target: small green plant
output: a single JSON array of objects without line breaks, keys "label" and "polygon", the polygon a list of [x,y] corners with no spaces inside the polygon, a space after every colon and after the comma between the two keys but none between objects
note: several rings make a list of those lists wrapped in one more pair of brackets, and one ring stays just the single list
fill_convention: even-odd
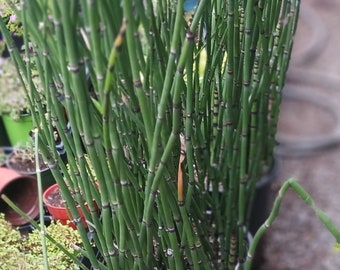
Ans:
[{"label": "small green plant", "polygon": [[[30,114],[30,102],[27,91],[28,91],[28,87],[23,85],[17,70],[13,62],[9,57],[4,59],[0,59],[1,63],[0,68],[0,97],[1,95],[0,104],[0,115],[8,114],[13,120],[19,120],[21,115]],[[41,83],[37,75],[35,69],[32,74],[33,83],[38,90],[41,89]],[[41,92],[39,90],[39,98],[43,105],[45,103],[44,98]],[[33,62],[31,66],[34,66]]]},{"label": "small green plant", "polygon": [[16,13],[15,15],[15,10],[18,6],[20,1],[18,0],[11,0],[9,1],[5,0],[1,0],[0,3],[0,7],[1,17],[6,23],[7,27],[11,33],[15,34],[21,37],[23,33],[21,24],[17,17]]},{"label": "small green plant", "polygon": [[1,60],[0,77],[0,92],[1,96],[0,103],[0,115],[9,114],[12,119],[17,120],[19,119],[21,114],[29,112],[29,108],[28,99],[26,95],[25,91],[17,73],[17,71],[11,59],[10,58]]},{"label": "small green plant", "polygon": [[[56,241],[67,248],[68,252],[78,255],[76,250],[71,247],[74,245],[78,246],[81,245],[81,241],[79,235],[76,230],[74,230],[68,226],[65,226],[58,222],[55,222],[46,228],[46,233],[48,234]],[[61,252],[59,248],[49,241],[47,241],[47,248],[48,258],[50,269],[75,269],[76,265],[74,265],[71,259],[67,256]],[[41,238],[39,230],[35,230],[31,233],[21,243],[21,251],[26,253],[27,261],[35,262],[37,259],[37,257],[40,258],[42,253],[41,242],[40,244]]]},{"label": "small green plant", "polygon": [[[7,160],[7,164],[9,167],[21,172],[25,172],[32,173],[36,172],[35,149],[34,142],[30,140],[28,141],[27,141],[25,145],[19,144],[13,147],[13,151],[9,156]],[[42,170],[46,168],[47,168],[47,164],[45,163],[41,154],[39,152],[39,161],[40,169]]]},{"label": "small green plant", "polygon": [[20,155],[22,159],[22,160],[34,162],[34,144],[32,141],[28,141],[25,145],[19,144],[13,147],[13,153],[16,155]]},{"label": "small green plant", "polygon": [[[18,229],[13,229],[10,223],[7,222],[4,218],[4,214],[0,213],[0,255],[1,259],[0,264],[0,269],[24,269],[28,270],[33,269],[43,269],[43,262],[40,231],[36,230],[26,236],[22,236]],[[65,247],[67,251],[79,257],[79,253],[71,246],[77,246],[81,244],[80,238],[78,232],[69,227],[62,225],[57,221],[46,228],[46,234],[47,234],[60,244]],[[76,264],[55,245],[48,240],[47,244],[48,260],[50,269],[60,270],[73,269],[79,269]]]},{"label": "small green plant", "polygon": [[19,231],[13,230],[11,224],[5,220],[3,213],[0,213],[0,259],[1,257],[0,265],[0,269],[21,269],[19,268],[14,268],[19,265],[24,261],[24,254],[20,253],[19,249],[19,245],[21,238]]},{"label": "small green plant", "polygon": [[[0,0],[0,9],[1,19],[5,22],[8,29],[12,34],[13,35],[18,36],[22,36],[23,33],[21,24],[17,17],[14,10],[19,4],[19,0],[5,1],[7,0]],[[3,55],[2,54],[5,49],[5,43],[1,38],[0,41],[0,55]]]}]

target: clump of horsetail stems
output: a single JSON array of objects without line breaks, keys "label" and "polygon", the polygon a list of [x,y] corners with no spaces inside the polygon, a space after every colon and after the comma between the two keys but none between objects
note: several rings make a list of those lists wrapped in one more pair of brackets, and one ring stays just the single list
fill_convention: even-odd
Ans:
[{"label": "clump of horsetail stems", "polygon": [[[22,23],[26,50],[23,58],[14,48],[10,47],[13,57],[27,84],[35,123],[39,131],[39,146],[53,173],[84,243],[83,254],[88,257],[94,269],[232,269],[238,265],[242,267],[247,255],[248,218],[257,181],[273,164],[273,148],[282,90],[290,57],[299,8],[299,0],[247,1],[200,0],[192,13],[186,13],[183,8],[184,0],[137,1],[129,0],[119,1],[34,0],[23,2],[16,12]],[[42,82],[46,101],[44,107],[31,80],[32,67],[37,70]],[[55,151],[54,134],[56,130],[66,148],[69,170]],[[77,203],[82,207],[92,236],[90,241],[77,212]],[[10,40],[4,25],[0,22],[1,30],[10,45]],[[96,258],[93,245],[97,247],[101,260]],[[97,180],[95,185],[90,170]]]}]

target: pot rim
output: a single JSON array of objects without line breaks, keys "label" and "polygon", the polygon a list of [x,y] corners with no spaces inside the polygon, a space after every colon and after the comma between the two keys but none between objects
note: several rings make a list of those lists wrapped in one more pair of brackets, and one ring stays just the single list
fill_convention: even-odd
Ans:
[{"label": "pot rim", "polygon": [[275,178],[278,174],[279,168],[280,166],[278,158],[274,158],[273,166],[267,170],[258,182],[256,182],[256,189],[259,189],[266,185],[272,181],[274,181]]},{"label": "pot rim", "polygon": [[[0,189],[1,193],[10,185],[17,181],[25,181],[25,183],[22,187],[27,187],[31,186],[30,191],[31,195],[29,196],[30,200],[26,201],[21,200],[21,199],[15,202],[21,210],[25,212],[32,220],[37,217],[39,213],[39,202],[37,194],[33,194],[37,191],[37,187],[31,185],[36,185],[36,179],[29,175],[21,175],[17,172],[9,168],[1,167],[0,170],[1,179],[0,184]],[[10,213],[10,219],[7,220],[14,226],[20,226],[29,222],[23,217],[16,213],[14,215]],[[25,192],[25,191],[18,191],[18,196]],[[28,182],[30,182],[29,184],[25,184]],[[13,198],[9,198],[12,200],[13,202]],[[13,184],[16,185],[18,184]]]},{"label": "pot rim", "polygon": [[[38,170],[37,172],[35,168],[34,167],[34,171],[23,171],[15,169],[11,163],[10,164],[10,159],[14,154],[13,150],[12,152],[7,155],[6,164],[7,168],[13,170],[22,175],[36,175],[38,173],[42,173],[46,171],[50,170],[50,169],[48,165],[49,164],[43,163],[45,168]],[[39,164],[41,168],[41,166],[43,164]]]},{"label": "pot rim", "polygon": [[66,205],[65,207],[57,206],[54,205],[50,203],[50,201],[48,199],[49,194],[51,194],[54,190],[59,189],[59,185],[56,183],[52,185],[45,190],[43,194],[43,201],[46,206],[56,209],[66,209]]}]

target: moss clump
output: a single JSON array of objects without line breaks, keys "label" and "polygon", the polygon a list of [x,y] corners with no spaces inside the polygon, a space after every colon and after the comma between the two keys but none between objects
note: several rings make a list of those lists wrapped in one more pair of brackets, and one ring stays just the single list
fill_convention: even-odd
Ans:
[{"label": "moss clump", "polygon": [[17,17],[15,13],[15,8],[16,10],[19,6],[20,2],[19,0],[13,0],[9,1],[5,0],[0,0],[0,10],[2,19],[6,22],[6,25],[10,32],[20,37],[23,33],[21,23]]},{"label": "moss clump", "polygon": [[[26,92],[29,88],[24,86],[21,81],[18,73],[16,67],[11,58],[4,59],[0,59],[0,97],[1,95],[0,104],[0,115],[8,114],[13,120],[19,120],[21,115],[30,113],[30,106],[29,99]],[[39,77],[34,74],[32,77],[35,88],[38,89],[40,95],[39,89],[41,89],[41,83]],[[45,98],[41,94],[40,99],[42,105],[45,106]],[[32,62],[32,67],[34,64]]]},{"label": "moss clump", "polygon": [[[8,2],[6,1],[8,0],[0,0],[0,12],[1,18],[6,24],[7,28],[12,35],[13,36],[22,36],[23,32],[22,25],[14,11],[18,6],[19,8],[20,1],[18,0],[12,0]],[[0,54],[1,56],[5,49],[5,44],[4,40],[0,39]]]},{"label": "moss clump", "polygon": [[[4,219],[4,214],[0,212],[0,269],[16,270],[20,269],[31,270],[43,270],[43,261],[41,241],[40,231],[36,230],[24,237],[20,234],[19,230],[12,228],[11,224]],[[63,246],[71,253],[75,255],[79,255],[70,245],[81,245],[80,237],[77,231],[56,221],[46,228],[46,233],[50,235],[53,239]],[[79,267],[65,254],[59,248],[49,241],[47,239],[47,248],[48,260],[50,269],[59,270],[79,269]]]}]

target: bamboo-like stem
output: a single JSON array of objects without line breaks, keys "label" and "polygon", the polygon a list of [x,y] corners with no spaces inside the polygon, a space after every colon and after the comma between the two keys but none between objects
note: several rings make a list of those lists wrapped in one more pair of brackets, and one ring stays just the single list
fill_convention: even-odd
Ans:
[{"label": "bamboo-like stem", "polygon": [[[244,239],[244,231],[243,227],[245,222],[244,220],[245,214],[245,187],[248,181],[247,159],[248,151],[248,138],[249,134],[248,130],[249,120],[250,105],[248,101],[250,94],[250,85],[252,61],[251,43],[254,36],[254,31],[255,31],[253,27],[254,23],[254,1],[247,1],[245,9],[245,27],[244,31],[245,37],[244,46],[242,49],[244,53],[243,68],[242,85],[243,83],[241,98],[241,107],[242,131],[241,135],[240,164],[240,179],[239,196],[238,223],[239,221],[238,238],[240,239]],[[241,244],[238,251],[240,258],[244,258],[244,249]]]},{"label": "bamboo-like stem", "polygon": [[315,214],[320,220],[330,233],[332,234],[336,241],[336,243],[340,243],[340,231],[336,227],[333,222],[329,219],[325,213],[316,207],[314,201],[310,195],[297,181],[292,178],[286,180],[283,185],[282,185],[274,202],[272,209],[268,218],[262,226],[258,230],[254,236],[253,241],[251,242],[247,257],[245,264],[245,270],[251,270],[251,263],[257,246],[260,240],[264,233],[268,230],[275,220],[279,213],[280,208],[282,200],[285,194],[290,188],[294,190],[301,199],[313,210]]},{"label": "bamboo-like stem", "polygon": [[[126,23],[124,20],[122,25],[118,36],[116,38],[112,50],[110,54],[108,66],[106,75],[104,88],[103,119],[103,128],[104,144],[108,158],[109,165],[112,171],[116,170],[113,160],[112,161],[110,151],[111,146],[110,135],[109,136],[110,128],[109,118],[110,112],[109,108],[110,98],[110,94],[112,75],[112,71],[115,65],[116,58],[120,47],[121,47],[125,33]],[[107,243],[113,242],[112,234],[110,232],[113,228],[110,226],[106,226]],[[121,194],[117,192],[111,192],[111,200],[115,200],[117,195]],[[125,249],[125,241],[121,241],[120,249],[123,250]],[[110,216],[108,211],[105,211],[106,215],[105,216],[109,221]],[[114,249],[112,245],[109,249],[112,254]],[[117,138],[112,142],[117,145]],[[107,189],[104,185],[102,189]],[[109,177],[104,177],[107,179]]]},{"label": "bamboo-like stem", "polygon": [[34,132],[35,150],[35,154],[34,152],[35,158],[36,167],[35,169],[37,173],[37,181],[38,191],[39,211],[39,217],[40,225],[41,239],[43,258],[44,264],[44,268],[47,270],[49,269],[48,260],[48,256],[47,251],[45,234],[46,234],[45,230],[44,215],[44,209],[42,195],[43,194],[42,187],[42,182],[40,168],[39,160],[38,145],[38,132],[36,129]]},{"label": "bamboo-like stem", "polygon": [[175,59],[178,45],[183,9],[183,0],[180,0],[177,5],[175,26],[174,33],[171,43],[170,53],[166,69],[164,85],[159,103],[157,115],[157,119],[154,130],[153,139],[151,146],[152,151],[151,154],[150,164],[148,169],[149,171],[146,187],[146,195],[149,197],[146,200],[146,206],[144,209],[143,219],[145,224],[142,228],[140,239],[143,243],[147,233],[147,253],[151,255],[152,251],[152,235],[146,229],[150,226],[151,212],[155,192],[157,191],[158,185],[162,175],[164,166],[171,152],[173,141],[168,143],[164,150],[159,167],[155,175],[156,160],[159,156],[157,153],[157,146],[159,142],[159,137],[164,119],[165,115],[166,105],[170,92],[170,86],[173,78],[172,77],[175,67]]},{"label": "bamboo-like stem", "polygon": [[153,130],[154,124],[149,113],[148,106],[148,102],[147,104],[145,93],[141,90],[143,90],[143,83],[140,77],[139,70],[140,70],[139,65],[138,59],[136,53],[136,47],[140,43],[135,43],[135,39],[136,25],[135,21],[133,20],[133,16],[132,1],[124,1],[123,6],[123,10],[125,18],[130,18],[127,26],[126,33],[126,40],[129,53],[129,59],[131,67],[132,78],[136,94],[138,99],[145,128],[145,132],[147,139],[149,149],[151,147],[152,135],[151,131]]}]

